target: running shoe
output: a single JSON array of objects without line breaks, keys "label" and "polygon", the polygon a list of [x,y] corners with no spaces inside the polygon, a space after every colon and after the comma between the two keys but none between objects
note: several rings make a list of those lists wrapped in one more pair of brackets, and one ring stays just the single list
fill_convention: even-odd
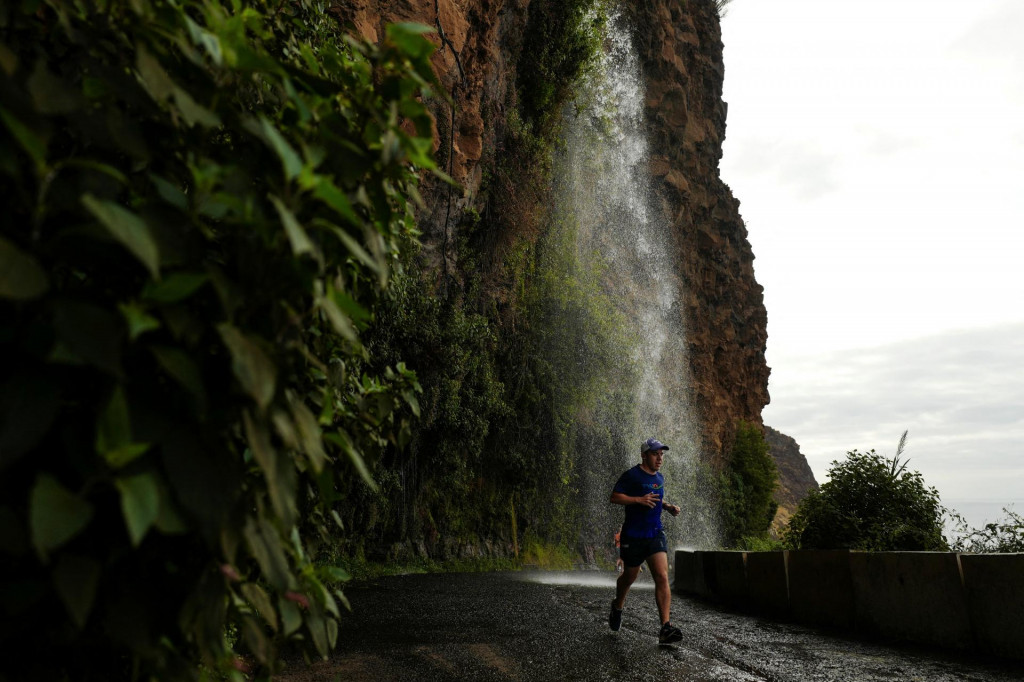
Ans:
[{"label": "running shoe", "polygon": [[659,633],[659,644],[668,644],[680,641],[683,637],[682,632],[677,628],[667,622],[662,627]]},{"label": "running shoe", "polygon": [[610,629],[617,632],[620,629],[622,616],[622,609],[618,609],[614,606],[614,602],[613,600],[611,607],[608,621]]}]

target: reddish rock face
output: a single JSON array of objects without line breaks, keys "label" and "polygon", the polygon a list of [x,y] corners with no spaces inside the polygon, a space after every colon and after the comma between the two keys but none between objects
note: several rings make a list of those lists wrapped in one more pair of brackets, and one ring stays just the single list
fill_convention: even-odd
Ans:
[{"label": "reddish rock face", "polygon": [[651,160],[652,173],[661,180],[657,190],[672,224],[684,288],[684,312],[697,414],[703,422],[703,453],[718,465],[730,446],[737,419],[761,424],[761,410],[769,401],[767,386],[769,372],[764,355],[767,337],[763,290],[754,277],[753,256],[737,201],[719,175],[727,108],[721,97],[724,71],[720,25],[712,3],[680,3],[673,0],[644,0],[631,3],[636,43],[644,65],[648,91],[646,104],[651,148],[662,153]]},{"label": "reddish rock face", "polygon": [[[627,3],[647,83],[646,111],[649,122],[652,173],[665,214],[670,219],[684,287],[682,312],[688,336],[691,377],[697,415],[702,423],[701,453],[718,466],[731,444],[737,419],[761,424],[761,410],[768,402],[768,369],[764,357],[767,335],[762,289],[754,277],[752,252],[737,201],[718,175],[727,114],[722,92],[724,70],[720,26],[713,3],[681,3],[677,0],[637,0]],[[423,189],[428,208],[420,216],[428,262],[440,270],[455,260],[452,217],[473,206],[486,161],[501,153],[507,105],[514,100],[515,71],[528,18],[529,0],[339,0],[334,11],[368,39],[379,39],[387,22],[415,21],[440,29],[433,40],[440,47],[432,60],[443,86],[454,95],[455,109],[440,99],[430,104],[438,125],[437,160],[465,189],[452,195],[447,187],[430,180]]]},{"label": "reddish rock face", "polygon": [[440,268],[443,258],[454,259],[451,235],[452,218],[473,204],[482,179],[482,158],[499,148],[504,130],[505,110],[515,84],[515,69],[527,20],[529,0],[336,0],[334,11],[344,23],[369,40],[376,41],[383,35],[387,24],[397,22],[416,22],[435,28],[438,32],[427,36],[439,47],[431,59],[443,89],[452,95],[452,103],[439,98],[428,103],[436,121],[437,136],[435,152],[439,163],[464,189],[451,197],[447,186],[428,177],[422,189],[428,210],[420,215],[420,227],[427,243],[426,255]]}]

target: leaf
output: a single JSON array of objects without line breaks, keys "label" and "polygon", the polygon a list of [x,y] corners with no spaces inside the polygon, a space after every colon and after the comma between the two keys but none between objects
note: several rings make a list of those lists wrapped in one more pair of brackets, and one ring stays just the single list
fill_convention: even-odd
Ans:
[{"label": "leaf", "polygon": [[46,292],[50,286],[45,272],[34,258],[21,250],[11,242],[0,236],[0,297],[16,300],[29,300],[37,298]]},{"label": "leaf", "polygon": [[[372,321],[372,314],[360,305],[345,292],[330,285],[328,287],[328,295],[348,317],[358,323],[366,323]],[[365,324],[360,324],[360,328],[365,328]]]},{"label": "leaf", "polygon": [[277,155],[280,160],[287,179],[291,180],[297,177],[302,171],[303,163],[297,152],[266,117],[260,115],[258,126],[247,126],[253,132],[263,139]]},{"label": "leaf", "polygon": [[272,421],[276,431],[281,440],[287,448],[298,450],[300,446],[297,431],[287,413],[282,410],[274,410],[272,417]]},{"label": "leaf", "polygon": [[298,430],[298,435],[301,441],[302,448],[313,467],[315,473],[319,474],[324,467],[326,456],[322,444],[322,436],[320,428],[314,415],[303,402],[294,396],[290,395],[290,404],[295,424]]},{"label": "leaf", "polygon": [[13,136],[32,159],[35,165],[37,174],[41,175],[46,167],[46,154],[47,142],[5,109],[0,106],[0,118]]},{"label": "leaf", "polygon": [[129,412],[123,390],[120,383],[115,389],[107,406],[98,418],[96,432],[96,450],[112,468],[122,468],[149,450],[151,444],[133,442],[131,429]]},{"label": "leaf", "polygon": [[376,483],[373,479],[361,455],[353,446],[349,440],[347,435],[342,432],[324,434],[323,439],[333,443],[342,449],[349,458],[353,465],[364,481],[374,492],[378,491],[378,487]]},{"label": "leaf", "polygon": [[344,219],[354,226],[361,226],[362,222],[352,206],[348,198],[330,179],[320,176],[317,183],[314,192],[314,197],[322,201],[337,212]]},{"label": "leaf", "polygon": [[124,374],[121,364],[121,349],[124,333],[124,329],[117,316],[95,305],[64,299],[54,304],[53,323],[58,341],[49,360],[57,362],[89,363],[120,379]]},{"label": "leaf", "polygon": [[118,384],[115,388],[108,403],[99,416],[96,427],[96,439],[95,446],[98,453],[102,454],[125,445],[131,442],[131,432],[130,417],[122,385]]},{"label": "leaf", "polygon": [[137,547],[156,520],[159,513],[160,501],[159,485],[155,474],[149,472],[125,478],[119,478],[114,482],[121,494],[121,507],[132,544]]},{"label": "leaf", "polygon": [[186,14],[183,14],[190,36],[195,44],[203,48],[210,57],[213,63],[218,67],[223,64],[223,55],[219,37],[202,27]]},{"label": "leaf", "polygon": [[160,303],[171,303],[180,301],[190,296],[209,280],[209,276],[204,273],[177,272],[158,282],[151,282],[147,284],[142,293],[143,298]]},{"label": "leaf", "polygon": [[103,454],[105,459],[112,468],[122,468],[136,459],[150,449],[151,445],[147,443],[130,443],[108,451]]},{"label": "leaf", "polygon": [[424,34],[434,33],[435,29],[422,24],[405,22],[388,25],[386,29],[388,38],[407,55],[414,59],[426,57],[433,53],[436,48],[431,42],[424,38]]},{"label": "leaf", "polygon": [[294,468],[286,457],[277,452],[271,444],[269,435],[261,423],[254,421],[246,410],[243,414],[243,422],[247,439],[254,457],[263,473],[267,483],[267,488],[275,511],[284,524],[289,525],[295,518],[297,511],[293,486]]},{"label": "leaf", "polygon": [[263,664],[267,663],[270,652],[270,643],[267,637],[259,623],[255,618],[247,615],[242,615],[241,620],[241,633],[247,647],[256,660]]},{"label": "leaf", "polygon": [[39,59],[26,83],[30,95],[37,111],[45,115],[67,115],[79,110],[83,104],[83,100],[77,91],[64,81],[50,72],[47,68],[44,59]]},{"label": "leaf", "polygon": [[198,123],[208,128],[218,128],[222,123],[218,115],[197,103],[187,91],[175,86],[173,92],[173,97],[175,104],[190,128]]},{"label": "leaf", "polygon": [[139,44],[136,54],[136,68],[143,85],[153,99],[160,102],[171,96],[176,87],[172,80],[157,59],[144,47]]},{"label": "leaf", "polygon": [[343,568],[338,566],[325,566],[320,569],[328,579],[333,582],[348,582],[351,578],[351,574]]},{"label": "leaf", "polygon": [[148,226],[140,217],[115,203],[98,199],[87,192],[82,198],[82,203],[101,223],[113,237],[134,254],[149,271],[154,279],[159,279],[159,252],[157,244]]},{"label": "leaf", "polygon": [[269,194],[269,198],[275,207],[291,244],[293,254],[297,256],[307,253],[313,254],[320,261],[319,252],[291,210],[277,197]]},{"label": "leaf", "polygon": [[149,177],[161,198],[168,203],[182,211],[188,210],[188,197],[181,189],[166,179],[157,175],[150,173]]},{"label": "leaf", "polygon": [[327,296],[322,296],[317,299],[318,305],[325,315],[334,330],[345,339],[351,342],[357,342],[358,336],[355,327],[333,299]]},{"label": "leaf", "polygon": [[275,632],[279,629],[279,623],[277,613],[266,591],[260,585],[250,582],[242,585],[240,589],[244,597],[252,606],[268,623]]},{"label": "leaf", "polygon": [[352,608],[350,602],[341,589],[336,589],[334,593],[337,599],[347,610],[351,612]]},{"label": "leaf", "polygon": [[188,531],[188,527],[186,523],[179,513],[177,506],[172,499],[167,485],[161,479],[159,482],[159,512],[154,524],[163,534],[181,534]]},{"label": "leaf", "polygon": [[[262,519],[258,521],[250,517],[247,522],[244,531],[245,540],[250,553],[260,567],[264,577],[273,587],[281,592],[288,590],[292,586],[293,580],[289,569],[289,565],[278,535],[272,526]],[[287,600],[279,599],[279,610],[284,620],[284,635],[290,634],[293,630],[289,630],[289,620],[280,604]]]},{"label": "leaf", "polygon": [[137,303],[132,302],[117,305],[128,326],[130,339],[134,340],[143,333],[160,328],[161,324],[157,319],[150,315]]},{"label": "leaf", "polygon": [[48,552],[64,544],[87,526],[93,516],[93,508],[91,504],[69,491],[48,474],[39,474],[30,495],[30,524],[33,544],[42,559],[46,561]]},{"label": "leaf", "polygon": [[421,414],[419,402],[413,391],[407,390],[402,392],[402,397],[410,407],[414,415],[418,418]]},{"label": "leaf", "polygon": [[60,406],[60,392],[57,385],[40,374],[36,367],[21,369],[0,385],[0,435],[0,477],[5,469],[33,449],[52,428]]},{"label": "leaf", "polygon": [[92,170],[103,174],[117,181],[121,184],[127,186],[129,181],[126,175],[116,168],[104,163],[89,159],[70,159],[64,160],[58,163],[62,167],[71,167]]},{"label": "leaf", "polygon": [[336,646],[339,629],[338,621],[333,618],[329,618],[326,622],[327,627],[328,645],[332,650]]},{"label": "leaf", "polygon": [[379,281],[382,288],[386,280],[386,264],[381,260],[376,259],[368,253],[358,241],[343,230],[335,226],[330,226],[330,228],[352,256],[372,270],[380,275]]},{"label": "leaf", "polygon": [[278,609],[282,619],[282,634],[287,637],[296,632],[302,626],[302,617],[298,606],[293,602],[279,596],[278,601]]},{"label": "leaf", "polygon": [[59,559],[53,573],[55,587],[73,620],[80,630],[84,628],[93,605],[101,572],[101,565],[93,559],[63,553]]},{"label": "leaf", "polygon": [[273,398],[276,384],[276,367],[257,344],[232,325],[225,323],[218,326],[218,330],[225,344],[231,352],[233,372],[245,391],[251,396],[262,409],[266,409]]},{"label": "leaf", "polygon": [[311,610],[307,616],[307,625],[316,650],[325,661],[330,651],[328,641],[328,636],[326,628],[326,621],[327,619],[319,608]]},{"label": "leaf", "polygon": [[206,407],[206,395],[201,372],[190,355],[181,349],[165,346],[153,346],[150,350],[164,370],[177,382],[196,398],[200,412],[204,412]]}]

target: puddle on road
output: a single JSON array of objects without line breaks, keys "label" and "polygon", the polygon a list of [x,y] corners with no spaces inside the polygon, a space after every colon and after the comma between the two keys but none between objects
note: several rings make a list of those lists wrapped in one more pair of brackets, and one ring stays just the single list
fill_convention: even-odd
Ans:
[{"label": "puddle on road", "polygon": [[[610,571],[603,572],[589,571],[530,571],[519,574],[518,578],[523,581],[549,585],[606,588],[614,589],[618,574]],[[654,585],[648,574],[644,571],[633,584],[631,589],[653,589]]]}]

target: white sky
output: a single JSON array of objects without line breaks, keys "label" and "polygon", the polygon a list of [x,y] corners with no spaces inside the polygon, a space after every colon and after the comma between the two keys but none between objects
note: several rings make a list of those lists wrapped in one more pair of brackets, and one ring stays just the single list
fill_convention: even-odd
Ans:
[{"label": "white sky", "polygon": [[906,455],[949,506],[967,500],[1024,506],[1024,201],[1024,0],[733,0],[722,22],[726,72],[724,96],[729,105],[721,175],[739,199],[756,258],[755,273],[766,294],[771,403],[764,411],[765,423],[795,438],[821,483],[831,463],[853,448],[893,454],[903,429],[910,430]]}]

